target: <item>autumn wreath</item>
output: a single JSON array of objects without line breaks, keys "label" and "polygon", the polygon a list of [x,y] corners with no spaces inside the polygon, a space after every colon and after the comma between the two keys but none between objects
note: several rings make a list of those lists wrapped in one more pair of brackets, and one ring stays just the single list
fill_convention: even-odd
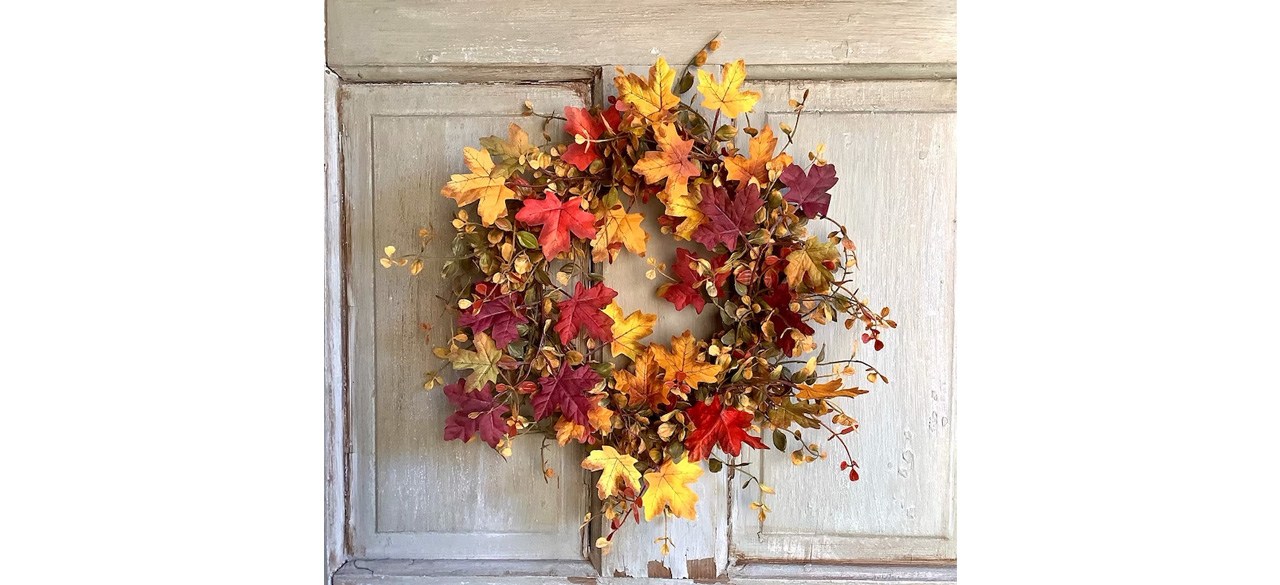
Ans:
[{"label": "autumn wreath", "polygon": [[[751,128],[749,115],[761,94],[742,89],[746,69],[742,60],[723,65],[719,79],[699,68],[719,43],[712,41],[678,74],[660,57],[644,78],[618,70],[616,95],[605,109],[564,108],[563,116],[539,113],[526,101],[523,115],[541,118],[544,145],[532,145],[525,130],[513,123],[506,138],[491,136],[463,152],[469,173],[452,175],[442,194],[457,201],[453,255],[441,272],[454,286],[459,314],[449,342],[434,352],[448,363],[429,375],[427,389],[439,385],[456,410],[445,422],[444,439],[470,441],[475,437],[507,456],[514,437],[535,433],[591,448],[581,466],[599,472],[597,487],[607,528],[596,544],[604,549],[628,517],[651,519],[662,512],[693,520],[697,495],[689,485],[702,475],[701,460],[711,472],[742,472],[761,494],[752,505],[764,520],[770,488],[726,456],[739,456],[743,447],[768,448],[760,433],[771,431],[771,443],[800,464],[828,456],[817,443],[805,440],[799,429],[814,429],[843,447],[840,468],[857,481],[857,466],[843,438],[859,425],[831,399],[866,393],[843,382],[846,375],[885,381],[872,366],[853,357],[825,362],[813,339],[814,325],[841,321],[846,329],[860,328],[860,341],[881,350],[881,331],[895,327],[887,309],[870,310],[851,283],[856,249],[844,226],[826,217],[837,172],[817,148],[806,169],[786,154],[809,92],[790,102],[795,122],[778,126],[787,143],[775,154],[778,140],[770,126]],[[652,331],[657,315],[624,311],[614,300],[617,293],[603,282],[600,266],[614,261],[622,249],[644,257],[648,240],[637,205],[654,197],[662,203],[661,232],[702,247],[679,248],[670,266],[648,257],[647,278],[663,280],[655,292],[678,309],[714,310],[720,325],[709,339],[697,339],[687,331],[666,344],[641,342]],[[397,254],[389,246],[383,266],[407,266],[416,274],[425,266],[422,254]],[[551,144],[551,121],[562,120],[571,142]],[[447,385],[441,375],[445,366],[471,374]],[[745,122],[746,153],[734,146],[739,117]],[[696,82],[703,110],[681,100]],[[832,227],[812,235],[819,219]]]}]

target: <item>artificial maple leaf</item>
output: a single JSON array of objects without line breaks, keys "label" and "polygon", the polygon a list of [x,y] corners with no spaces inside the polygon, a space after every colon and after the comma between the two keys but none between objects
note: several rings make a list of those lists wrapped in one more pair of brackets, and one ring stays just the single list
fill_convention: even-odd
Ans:
[{"label": "artificial maple leaf", "polygon": [[[575,143],[569,146],[560,158],[585,172],[590,164],[599,158],[596,144],[590,141],[597,139],[606,132],[603,122],[594,116],[585,108],[566,106],[564,112],[566,120],[565,131],[570,135],[575,137]],[[584,136],[588,141],[580,144],[576,142],[576,136]]]},{"label": "artificial maple leaf", "polygon": [[695,387],[701,383],[715,383],[718,374],[724,369],[719,365],[707,362],[698,347],[697,341],[687,329],[681,336],[672,338],[670,350],[662,346],[654,346],[654,359],[664,372],[664,382],[675,391],[685,394],[682,389]]},{"label": "artificial maple leaf", "polygon": [[665,191],[659,194],[659,199],[664,203],[666,215],[681,221],[673,227],[673,232],[679,239],[691,240],[698,227],[707,219],[699,208],[701,199],[697,193],[688,191],[687,186],[682,194],[668,195]]},{"label": "artificial maple leaf", "polygon": [[515,218],[530,225],[542,225],[538,238],[545,256],[549,259],[570,248],[570,233],[584,239],[594,238],[597,232],[594,225],[595,215],[581,208],[582,197],[572,197],[562,203],[553,191],[547,190],[545,198],[540,200],[526,199]]},{"label": "artificial maple leaf", "polygon": [[706,279],[692,269],[692,265],[698,261],[698,257],[692,254],[689,250],[679,247],[676,251],[676,258],[671,267],[677,281],[665,283],[659,287],[657,294],[673,303],[676,309],[680,310],[689,305],[693,305],[696,312],[700,314],[705,305],[705,299],[702,293],[704,283]]},{"label": "artificial maple leaf", "polygon": [[487,383],[495,382],[500,368],[508,368],[515,365],[514,359],[499,350],[490,336],[484,332],[479,332],[474,335],[473,343],[475,350],[458,350],[452,357],[450,361],[454,369],[470,369],[473,373],[466,380],[468,388],[475,389]]},{"label": "artificial maple leaf", "polygon": [[516,193],[505,185],[508,176],[496,168],[488,150],[465,147],[464,152],[464,163],[471,170],[471,174],[454,174],[442,190],[442,194],[455,200],[460,207],[479,201],[478,209],[483,225],[492,225],[496,219],[507,214],[506,202],[517,197]]},{"label": "artificial maple leaf", "polygon": [[703,472],[701,466],[690,462],[683,455],[679,461],[665,461],[657,471],[648,472],[644,476],[646,488],[642,496],[642,503],[646,520],[651,520],[665,508],[669,508],[672,514],[678,517],[690,520],[696,520],[696,504],[699,496],[686,485],[697,481]]},{"label": "artificial maple leaf", "polygon": [[588,415],[592,406],[592,397],[586,393],[601,381],[600,375],[586,365],[572,367],[565,363],[555,373],[539,378],[538,382],[539,388],[532,396],[531,403],[534,409],[535,418],[540,419],[545,418],[558,411],[567,419],[577,424],[585,426],[589,421]]},{"label": "artificial maple leaf", "polygon": [[774,157],[773,152],[776,147],[777,140],[770,126],[766,125],[757,134],[749,140],[749,158],[738,155],[725,159],[725,167],[728,172],[727,180],[738,181],[743,184],[749,183],[764,184],[769,180],[769,164],[784,157],[789,161],[791,156],[784,154]]},{"label": "artificial maple leaf", "polygon": [[611,410],[603,406],[594,403],[588,413],[588,419],[590,428],[595,431],[601,431],[600,434],[605,435],[612,429],[613,418],[615,413]]},{"label": "artificial maple leaf", "polygon": [[493,387],[487,384],[477,390],[465,391],[464,380],[459,379],[457,383],[445,386],[442,391],[457,410],[446,419],[443,439],[469,441],[477,435],[485,442],[495,449],[504,437],[514,434],[514,429],[507,424],[504,417],[509,411],[509,407],[495,402]]},{"label": "artificial maple leaf", "polygon": [[690,409],[689,415],[695,427],[686,439],[685,443],[692,461],[706,459],[717,444],[728,455],[739,456],[743,442],[757,449],[765,449],[765,444],[757,437],[749,435],[746,429],[750,427],[753,417],[751,412],[723,406],[718,395],[713,397],[710,403],[699,402]]},{"label": "artificial maple leaf", "polygon": [[508,130],[508,139],[505,140],[496,136],[488,136],[480,140],[481,145],[492,155],[503,159],[495,166],[505,177],[527,161],[526,157],[531,155],[537,150],[529,141],[528,135],[517,123],[510,123]]},{"label": "artificial maple leaf", "polygon": [[764,203],[759,194],[759,188],[754,184],[739,188],[732,199],[725,188],[704,183],[701,187],[702,198],[700,208],[707,219],[693,235],[693,239],[713,251],[718,243],[724,244],[728,250],[732,251],[736,249],[740,235],[751,232],[757,227],[754,217],[757,211],[762,208]]},{"label": "artificial maple leaf", "polygon": [[657,122],[666,118],[671,110],[678,106],[680,99],[672,91],[676,73],[669,66],[665,58],[659,57],[649,71],[649,76],[647,81],[634,74],[619,75],[614,79],[620,102],[625,105],[620,107],[652,122]]},{"label": "artificial maple leaf", "polygon": [[599,497],[603,499],[611,496],[618,491],[618,483],[622,483],[637,492],[641,489],[640,482],[641,474],[635,467],[637,460],[632,456],[619,453],[614,447],[606,445],[599,449],[592,451],[581,463],[582,468],[593,471],[602,471],[601,476],[597,483]]},{"label": "artificial maple leaf", "polygon": [[612,339],[610,350],[612,356],[625,355],[634,360],[639,352],[643,351],[645,346],[639,340],[651,334],[658,315],[644,313],[638,310],[634,311],[628,316],[624,317],[622,308],[615,302],[611,302],[604,310],[605,314],[609,316],[613,322],[611,327]]},{"label": "artificial maple leaf", "polygon": [[788,285],[793,289],[799,290],[806,285],[810,290],[821,292],[826,291],[833,277],[829,268],[824,265],[824,262],[839,260],[839,253],[831,243],[819,243],[816,237],[811,237],[805,243],[804,247],[793,251],[786,256],[787,263],[784,273]]},{"label": "artificial maple leaf", "polygon": [[521,307],[521,295],[517,293],[510,293],[475,304],[469,309],[462,312],[458,318],[458,325],[471,328],[473,333],[485,332],[489,334],[498,347],[505,347],[519,336],[517,326],[528,321]]},{"label": "artificial maple leaf", "polygon": [[615,369],[613,373],[615,387],[626,392],[628,399],[628,405],[635,407],[646,403],[651,410],[656,410],[659,405],[671,404],[669,391],[659,378],[660,370],[657,365],[651,349],[654,346],[648,346],[633,359],[633,366],[634,372],[623,369]]},{"label": "artificial maple leaf", "polygon": [[786,355],[792,355],[795,348],[796,341],[787,331],[794,330],[804,335],[813,335],[814,329],[807,324],[799,313],[791,309],[790,305],[793,299],[793,295],[787,283],[780,283],[769,290],[769,294],[761,295],[761,299],[765,301],[773,310],[769,319],[778,335],[777,343]]},{"label": "artificial maple leaf", "polygon": [[854,397],[859,395],[868,393],[869,391],[856,388],[842,389],[842,381],[837,378],[827,382],[813,385],[803,384],[797,384],[798,390],[796,397],[802,400],[810,400],[839,397]]},{"label": "artificial maple leaf", "polygon": [[591,439],[590,429],[585,425],[576,423],[566,418],[563,418],[553,426],[556,434],[557,442],[560,446],[567,445],[569,441],[576,441],[582,444],[587,444]]},{"label": "artificial maple leaf", "polygon": [[654,126],[654,132],[658,150],[647,151],[642,159],[635,164],[633,171],[642,174],[647,184],[655,184],[665,180],[664,192],[666,199],[677,198],[688,193],[688,178],[701,175],[701,164],[689,158],[694,144],[694,139],[681,139],[675,126],[668,121]]},{"label": "artificial maple leaf", "polygon": [[580,329],[585,330],[588,336],[602,342],[610,342],[613,338],[611,329],[615,321],[602,310],[616,297],[617,292],[600,282],[587,289],[581,282],[576,282],[573,296],[557,304],[560,314],[559,319],[554,328],[559,335],[561,343],[567,345],[578,333]]},{"label": "artificial maple leaf", "polygon": [[742,91],[741,86],[746,77],[745,62],[740,60],[722,65],[722,82],[716,82],[712,75],[702,70],[698,70],[698,91],[705,97],[702,106],[711,109],[718,109],[730,118],[734,118],[746,112],[750,112],[762,95],[757,91]]},{"label": "artificial maple leaf", "polygon": [[605,222],[592,242],[593,252],[593,259],[598,262],[615,260],[618,252],[624,245],[630,252],[644,257],[649,236],[642,226],[644,216],[640,213],[627,213],[625,209],[620,206],[609,209],[605,216]]},{"label": "artificial maple leaf", "polygon": [[778,179],[789,188],[784,197],[787,201],[797,204],[806,216],[813,217],[820,215],[827,215],[831,198],[829,191],[838,181],[834,165],[812,165],[807,174],[799,165],[791,164],[784,169]]}]

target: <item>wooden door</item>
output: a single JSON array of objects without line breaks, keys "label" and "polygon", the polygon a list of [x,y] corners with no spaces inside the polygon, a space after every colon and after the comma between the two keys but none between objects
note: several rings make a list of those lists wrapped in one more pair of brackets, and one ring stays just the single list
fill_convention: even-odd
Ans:
[{"label": "wooden door", "polygon": [[[954,579],[955,550],[952,343],[953,238],[955,226],[955,147],[954,10],[952,2],[655,2],[611,5],[606,11],[586,1],[504,3],[496,1],[328,0],[329,148],[328,569],[335,583],[573,582],[630,577],[725,578],[738,582],[784,582],[831,578],[933,581]],[[489,450],[442,440],[443,396],[422,389],[425,372],[437,367],[421,323],[447,333],[452,316],[431,292],[441,281],[376,266],[383,245],[417,242],[419,228],[427,228],[427,260],[446,254],[455,205],[438,194],[449,175],[462,170],[461,149],[488,134],[502,134],[527,99],[544,111],[599,102],[611,92],[614,66],[644,70],[659,53],[677,62],[686,59],[717,31],[724,31],[719,59],[746,58],[750,85],[764,94],[752,122],[777,126],[790,98],[809,88],[811,113],[801,123],[792,152],[802,154],[822,142],[841,173],[831,213],[850,227],[859,246],[864,286],[899,316],[893,341],[875,360],[893,381],[850,406],[863,424],[854,443],[865,473],[854,485],[820,465],[794,467],[776,453],[750,454],[752,469],[778,490],[770,517],[761,524],[726,474],[703,476],[697,522],[671,519],[675,550],[664,556],[653,541],[661,526],[628,526],[603,559],[592,553],[590,528],[579,530],[592,493],[578,465],[582,452],[551,446],[545,457],[558,474],[544,482],[539,443],[518,443],[507,462]],[[655,338],[698,327],[693,316],[675,312],[653,299],[643,268],[622,257],[605,275],[626,307],[662,312]],[[820,341],[846,347],[853,343],[845,330],[831,327]],[[670,255],[654,238],[651,254]]]}]

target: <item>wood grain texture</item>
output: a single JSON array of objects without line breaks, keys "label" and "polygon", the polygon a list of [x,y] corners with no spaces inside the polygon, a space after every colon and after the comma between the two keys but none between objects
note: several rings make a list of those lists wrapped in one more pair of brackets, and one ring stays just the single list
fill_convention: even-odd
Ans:
[{"label": "wood grain texture", "polygon": [[[581,585],[687,585],[691,580],[662,577],[657,578],[598,576],[593,568],[584,562],[544,561],[490,561],[478,563],[461,560],[356,560],[348,563],[339,570],[334,579],[334,585],[397,584],[405,585],[470,584],[513,585],[558,583]],[[925,567],[771,564],[753,564],[742,567],[735,567],[730,574],[714,579],[695,579],[695,584],[712,582],[746,585],[776,585],[858,583],[868,585],[892,583],[898,585],[956,583],[955,567]]]},{"label": "wood grain texture", "polygon": [[659,53],[674,61],[685,61],[718,31],[723,31],[724,47],[716,57],[731,60],[744,57],[750,64],[947,63],[956,61],[955,0],[760,1],[666,0],[602,5],[590,0],[533,0],[517,3],[500,0],[327,0],[327,63],[340,73],[355,67],[400,67],[446,65],[604,65],[618,63],[650,63]]},{"label": "wood grain texture", "polygon": [[325,451],[325,514],[326,576],[333,574],[347,559],[345,520],[346,516],[346,471],[345,467],[346,417],[346,395],[343,323],[344,317],[343,263],[344,255],[340,153],[338,146],[339,127],[337,106],[338,78],[330,72],[325,72],[325,151],[326,199],[325,216],[326,277],[325,284]]},{"label": "wood grain texture", "polygon": [[767,500],[773,511],[763,526],[748,505],[756,494],[733,495],[731,552],[739,559],[815,560],[849,562],[947,560],[955,557],[952,349],[955,197],[954,81],[881,82],[765,83],[759,109],[767,113],[767,123],[792,122],[786,102],[810,87],[809,112],[800,121],[792,153],[800,160],[821,141],[828,145],[827,157],[839,170],[840,182],[832,191],[831,216],[847,225],[859,249],[858,285],[872,307],[890,306],[900,326],[885,337],[888,346],[880,353],[855,343],[857,333],[838,327],[821,327],[816,337],[830,360],[848,357],[853,350],[884,372],[892,383],[867,385],[873,393],[844,401],[849,413],[863,423],[849,443],[861,468],[861,481],[851,483],[837,467],[840,447],[813,434],[832,459],[794,467],[784,452],[752,452],[742,459],[778,493]]},{"label": "wood grain texture", "polygon": [[[590,90],[584,83],[554,85],[342,85],[339,92],[349,248],[349,389],[352,436],[350,504],[353,554],[357,558],[501,558],[581,559],[581,537],[577,527],[586,507],[585,476],[577,465],[582,455],[571,449],[550,448],[547,456],[559,479],[543,482],[537,439],[517,440],[509,462],[486,447],[442,440],[443,420],[452,409],[439,390],[423,390],[424,373],[439,366],[419,324],[431,325],[434,343],[449,336],[454,316],[438,295],[446,293],[439,271],[449,249],[455,204],[438,193],[450,174],[463,171],[460,149],[489,134],[505,135],[507,124],[522,121],[517,111],[526,98],[549,109],[585,103]],[[393,244],[406,251],[416,250],[418,227],[435,231],[425,253],[428,265],[419,277],[376,265],[384,245]]]}]

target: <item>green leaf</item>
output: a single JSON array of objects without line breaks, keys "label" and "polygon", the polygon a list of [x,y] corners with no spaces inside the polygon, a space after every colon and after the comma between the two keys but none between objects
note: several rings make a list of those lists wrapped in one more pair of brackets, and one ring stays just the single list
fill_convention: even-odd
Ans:
[{"label": "green leaf", "polygon": [[517,234],[517,239],[521,246],[527,249],[539,249],[539,243],[536,236],[530,232],[526,231],[519,231]]},{"label": "green leaf", "polygon": [[776,449],[780,451],[786,451],[787,443],[787,437],[785,433],[779,429],[773,429],[773,443]]},{"label": "green leaf", "polygon": [[676,94],[682,94],[688,91],[692,88],[694,81],[694,77],[692,72],[687,72],[680,80],[676,88]]},{"label": "green leaf", "polygon": [[721,461],[714,458],[708,459],[707,467],[709,471],[713,473],[719,473],[722,469],[723,465]]}]

